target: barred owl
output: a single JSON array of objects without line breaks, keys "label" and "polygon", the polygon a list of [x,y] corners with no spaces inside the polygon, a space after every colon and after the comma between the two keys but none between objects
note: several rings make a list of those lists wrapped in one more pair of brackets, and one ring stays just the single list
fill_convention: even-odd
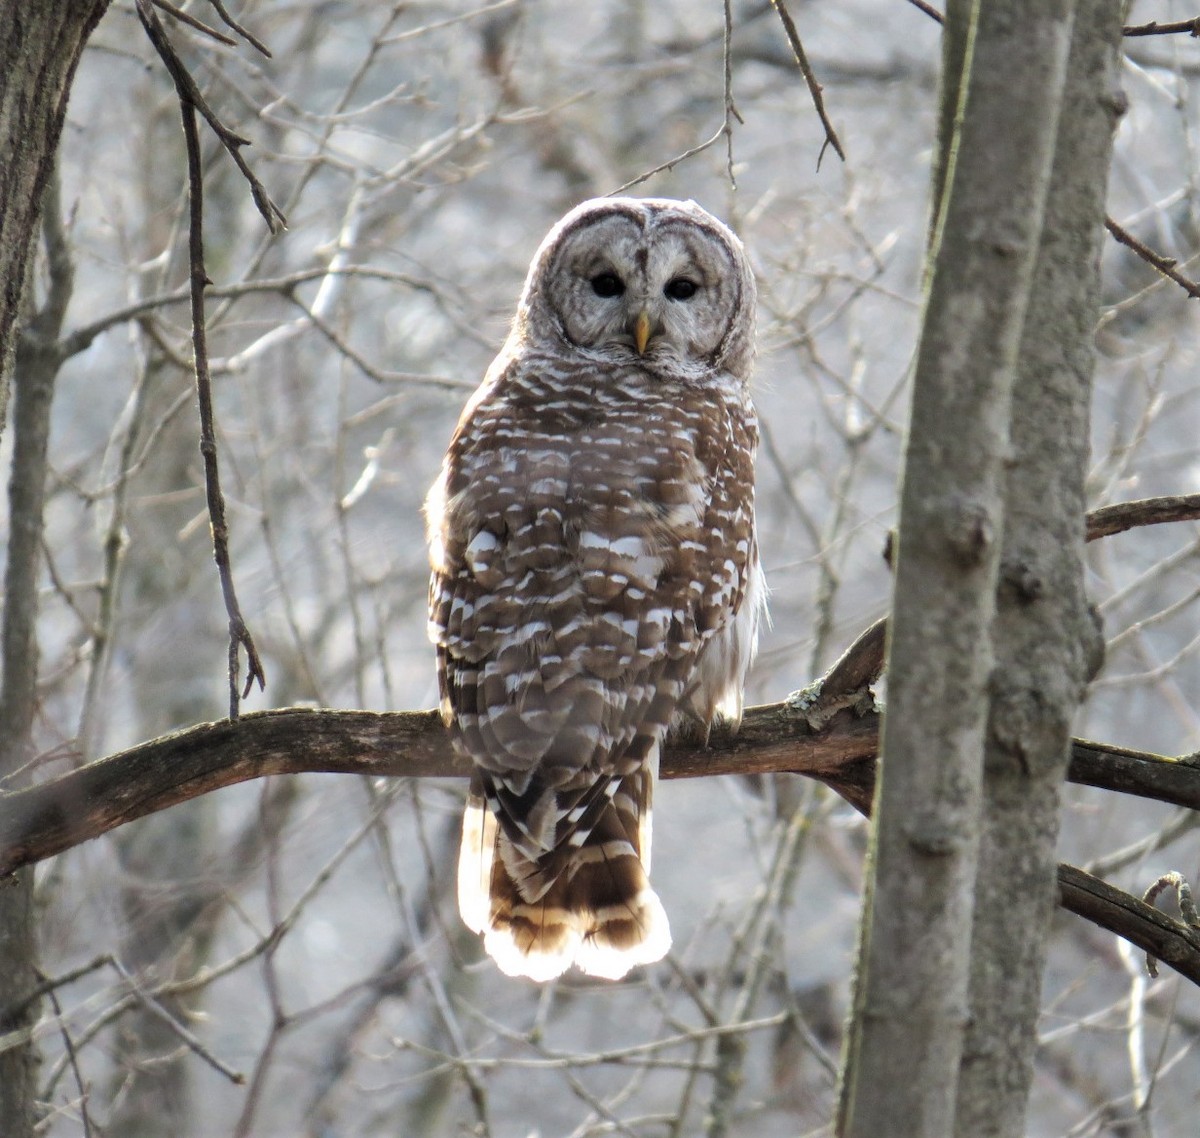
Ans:
[{"label": "barred owl", "polygon": [[740,721],[744,678],[754,653],[764,594],[755,533],[753,467],[758,428],[747,388],[754,350],[755,283],[740,242],[727,227],[692,202],[608,197],[583,203],[554,226],[533,259],[509,338],[464,410],[426,505],[432,569],[429,630],[436,647],[442,712],[457,747],[475,766],[463,829],[458,878],[460,914],[504,972],[547,981],[574,964],[589,974],[614,979],[667,953],[671,938],[665,911],[649,883],[651,805],[660,747],[669,727],[691,720],[705,732],[717,716]]}]

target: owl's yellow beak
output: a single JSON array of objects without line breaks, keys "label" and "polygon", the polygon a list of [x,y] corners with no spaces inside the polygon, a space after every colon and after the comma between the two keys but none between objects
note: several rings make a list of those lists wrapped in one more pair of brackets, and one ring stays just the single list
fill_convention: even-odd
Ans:
[{"label": "owl's yellow beak", "polygon": [[643,354],[651,334],[651,323],[649,315],[643,310],[638,314],[634,323],[634,338],[636,348],[639,354]]}]

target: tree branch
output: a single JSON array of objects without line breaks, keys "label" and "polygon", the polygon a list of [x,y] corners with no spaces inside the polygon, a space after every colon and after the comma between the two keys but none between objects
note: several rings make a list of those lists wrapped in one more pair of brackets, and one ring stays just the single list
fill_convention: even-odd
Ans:
[{"label": "tree branch", "polygon": [[136,9],[144,29],[175,83],[181,102],[192,105],[203,116],[248,183],[255,204],[273,234],[286,227],[286,217],[270,197],[241,154],[240,149],[249,144],[249,139],[243,137],[224,125],[204,98],[194,80],[178,56],[154,10],[153,0],[135,0]]},{"label": "tree branch", "polygon": [[[242,616],[233,581],[230,559],[224,497],[220,486],[218,456],[208,359],[204,299],[204,291],[209,282],[204,264],[203,223],[203,177],[195,105],[181,86],[178,91],[187,151],[189,182],[189,250],[191,307],[194,368],[201,426],[200,449],[204,463],[206,495],[214,553],[229,626],[228,667],[230,720],[238,719],[240,700],[247,697],[256,679],[261,689],[265,689],[265,673],[254,642]],[[244,649],[247,656],[247,673],[244,690],[239,692],[239,649]]]},{"label": "tree branch", "polygon": [[1073,866],[1063,864],[1058,867],[1058,886],[1063,907],[1115,933],[1143,950],[1150,956],[1168,965],[1194,983],[1200,984],[1200,931],[1162,913],[1151,905]]},{"label": "tree branch", "polygon": [[[222,787],[270,775],[331,773],[386,777],[468,777],[470,766],[453,752],[437,711],[380,713],[371,711],[286,708],[206,723],[161,736],[29,788],[0,795],[0,877],[135,820]],[[886,622],[881,619],[860,635],[820,682],[775,704],[749,708],[737,733],[718,723],[705,744],[684,738],[670,740],[661,761],[664,779],[785,772],[805,775],[826,783],[863,814],[870,814],[881,716],[869,689],[881,672]],[[1071,782],[1200,810],[1200,763],[1195,755],[1175,758],[1079,739],[1073,742],[1069,778]]]},{"label": "tree branch", "polygon": [[1141,25],[1126,25],[1123,29],[1123,35],[1127,37],[1137,37],[1157,35],[1186,34],[1195,37],[1200,36],[1200,17],[1190,19],[1161,24],[1156,21]]},{"label": "tree branch", "polygon": [[[220,788],[266,776],[327,773],[380,777],[468,777],[469,765],[454,753],[436,711],[382,713],[369,711],[291,708],[246,714],[235,722],[219,720],[158,737],[26,789],[0,795],[0,876],[66,850],[134,820]],[[665,779],[788,772],[805,775],[829,784],[865,815],[870,811],[880,715],[877,710],[840,709],[819,732],[810,727],[811,709],[791,700],[748,709],[739,732],[716,726],[706,746],[694,740],[674,739],[664,751],[660,772]],[[1191,757],[1173,758],[1082,740],[1074,741],[1069,778],[1075,783],[1200,809],[1200,765]]]},{"label": "tree branch", "polygon": [[1110,217],[1106,217],[1104,224],[1109,233],[1121,244],[1132,250],[1135,254],[1157,271],[1182,287],[1191,299],[1200,299],[1200,283],[1187,277],[1176,269],[1178,263],[1177,259],[1156,253]]},{"label": "tree branch", "polygon": [[826,147],[832,146],[840,159],[845,162],[845,152],[825,108],[821,86],[816,77],[808,60],[796,27],[785,5],[783,0],[772,0],[773,5],[781,21],[790,47],[807,85],[816,111],[825,133],[825,141],[822,146],[817,163],[818,169]]},{"label": "tree branch", "polygon": [[1158,497],[1113,504],[1088,513],[1086,535],[1088,541],[1124,532],[1135,527],[1184,521],[1200,520],[1200,494]]},{"label": "tree branch", "polygon": [[[336,773],[386,777],[467,777],[470,766],[453,752],[437,711],[388,713],[293,708],[244,715],[235,722],[220,720],[159,737],[26,790],[0,795],[0,875],[65,850],[133,820],[222,787],[273,774]],[[683,740],[668,748],[661,767],[665,778],[792,771],[848,784],[847,796],[869,807],[870,781],[863,782],[857,764],[871,771],[877,742],[878,716],[839,712],[820,736],[813,735],[805,713],[785,703],[749,709],[738,735],[718,726],[706,746]]]},{"label": "tree branch", "polygon": [[[290,708],[206,723],[148,741],[33,787],[0,795],[0,877],[93,839],[129,822],[218,789],[265,776],[324,772],[377,777],[468,777],[469,765],[453,752],[437,711],[396,713]],[[870,814],[881,716],[866,690],[855,699],[852,684],[873,682],[883,621],[870,628],[817,685],[782,702],[748,709],[738,733],[718,725],[705,745],[685,738],[672,741],[664,752],[660,771],[666,779],[787,772],[805,775],[826,783],[864,815]],[[1152,919],[1140,901],[1072,867],[1059,866],[1062,905],[1145,949],[1200,984],[1200,935],[1158,913]],[[1200,809],[1200,765],[1191,757],[1175,759],[1076,739],[1069,774],[1072,782]]]}]

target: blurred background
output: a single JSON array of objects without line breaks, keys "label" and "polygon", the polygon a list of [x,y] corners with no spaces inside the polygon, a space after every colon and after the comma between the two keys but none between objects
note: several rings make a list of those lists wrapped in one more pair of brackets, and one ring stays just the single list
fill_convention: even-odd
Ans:
[{"label": "blurred background", "polygon": [[[229,8],[273,53],[226,47],[162,14],[175,44],[223,121],[253,141],[243,154],[289,219],[286,233],[270,237],[236,168],[205,129],[209,341],[235,581],[270,682],[244,706],[424,709],[437,702],[432,650],[425,636],[426,559],[420,507],[461,408],[504,338],[529,259],[550,225],[579,200],[616,191],[695,199],[741,233],[760,279],[758,516],[773,613],[747,702],[771,702],[813,681],[889,604],[883,543],[894,518],[910,368],[916,340],[940,53],[938,24],[906,0],[789,4],[847,157],[822,152],[823,131],[771,4],[731,2],[731,94],[741,121],[726,110],[724,9],[719,1],[246,0]],[[670,959],[615,986],[574,975],[546,988],[502,977],[459,923],[452,895],[462,784],[309,775],[232,787],[119,830],[41,867],[42,966],[61,983],[41,1028],[46,1135],[102,1134],[140,1136],[758,1136],[822,1134],[830,1120],[859,906],[865,822],[830,792],[794,777],[663,783],[658,796],[654,876],[676,936]],[[186,168],[176,95],[128,0],[118,0],[99,27],[77,77],[61,154],[61,205],[77,278],[67,324],[75,348],[58,381],[46,539],[39,739],[45,776],[226,711],[226,629],[204,502],[186,298]],[[1200,998],[1168,969],[1149,982],[1138,954],[1085,922],[1060,914],[1049,968],[1029,1135],[1193,1136],[1200,1102]],[[1093,429],[1092,504],[1200,490],[1200,335],[1185,295],[1112,242],[1107,248]],[[1104,617],[1110,653],[1076,730],[1085,737],[1174,755],[1200,749],[1200,529],[1190,524],[1143,529],[1092,544],[1088,586]],[[1195,278],[1200,177],[1196,39],[1174,36],[1127,39],[1126,96],[1110,187],[1110,215]],[[1194,814],[1071,786],[1060,854],[1139,894],[1162,871],[1199,872]],[[1133,5],[1136,22],[1194,16],[1175,0]],[[182,8],[212,23],[213,7],[197,0]]]}]

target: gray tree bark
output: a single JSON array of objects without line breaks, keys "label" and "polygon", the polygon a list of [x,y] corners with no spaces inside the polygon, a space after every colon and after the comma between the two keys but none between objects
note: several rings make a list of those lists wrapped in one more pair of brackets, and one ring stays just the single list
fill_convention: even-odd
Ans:
[{"label": "gray tree bark", "polygon": [[[30,323],[30,346],[18,362],[18,331],[31,306],[27,294],[43,202],[51,179],[72,78],[85,42],[108,5],[108,0],[0,0],[0,183],[0,425],[4,421],[15,368],[21,369],[14,412],[15,444],[10,488],[10,530],[2,637],[3,678],[0,684],[0,777],[14,774],[28,759],[35,711],[38,658],[36,634],[37,593],[50,402],[57,362],[41,358],[39,338],[56,336],[71,283],[51,249],[50,285],[45,305]],[[27,997],[37,982],[31,871],[23,871],[0,891],[0,1038],[7,1037],[0,1053],[0,1132],[7,1138],[31,1138],[35,1126],[36,1053],[26,1037],[37,1016],[38,1004]],[[47,226],[48,247],[54,244],[56,227]]]},{"label": "gray tree bark", "polygon": [[[981,819],[983,751],[993,657],[991,637],[1003,526],[1011,396],[1050,173],[1075,5],[1069,0],[993,0],[952,6],[946,32],[944,99],[954,99],[952,138],[946,139],[931,252],[933,266],[917,362],[902,488],[889,659],[889,692],[853,1013],[847,1043],[837,1131],[844,1138],[923,1136],[942,1138],[952,1132],[958,1072],[966,1025],[972,915]],[[961,58],[964,78],[958,82],[950,69]]]},{"label": "gray tree bark", "polygon": [[0,269],[0,432],[5,419],[23,299],[36,243],[42,196],[49,180],[62,129],[71,83],[83,46],[111,0],[0,0],[0,111]]},{"label": "gray tree bark", "polygon": [[1025,1134],[1026,1105],[1032,1078],[1042,974],[1053,908],[1060,793],[1069,760],[1072,720],[1103,647],[1087,608],[1083,577],[1085,496],[1094,336],[1099,304],[1099,261],[1113,133],[1121,104],[1119,82],[1122,0],[1078,0],[1050,188],[1013,395],[1012,440],[994,643],[996,658],[985,758],[983,823],[975,900],[968,1025],[953,1132],[961,1138],[1018,1138]]}]

